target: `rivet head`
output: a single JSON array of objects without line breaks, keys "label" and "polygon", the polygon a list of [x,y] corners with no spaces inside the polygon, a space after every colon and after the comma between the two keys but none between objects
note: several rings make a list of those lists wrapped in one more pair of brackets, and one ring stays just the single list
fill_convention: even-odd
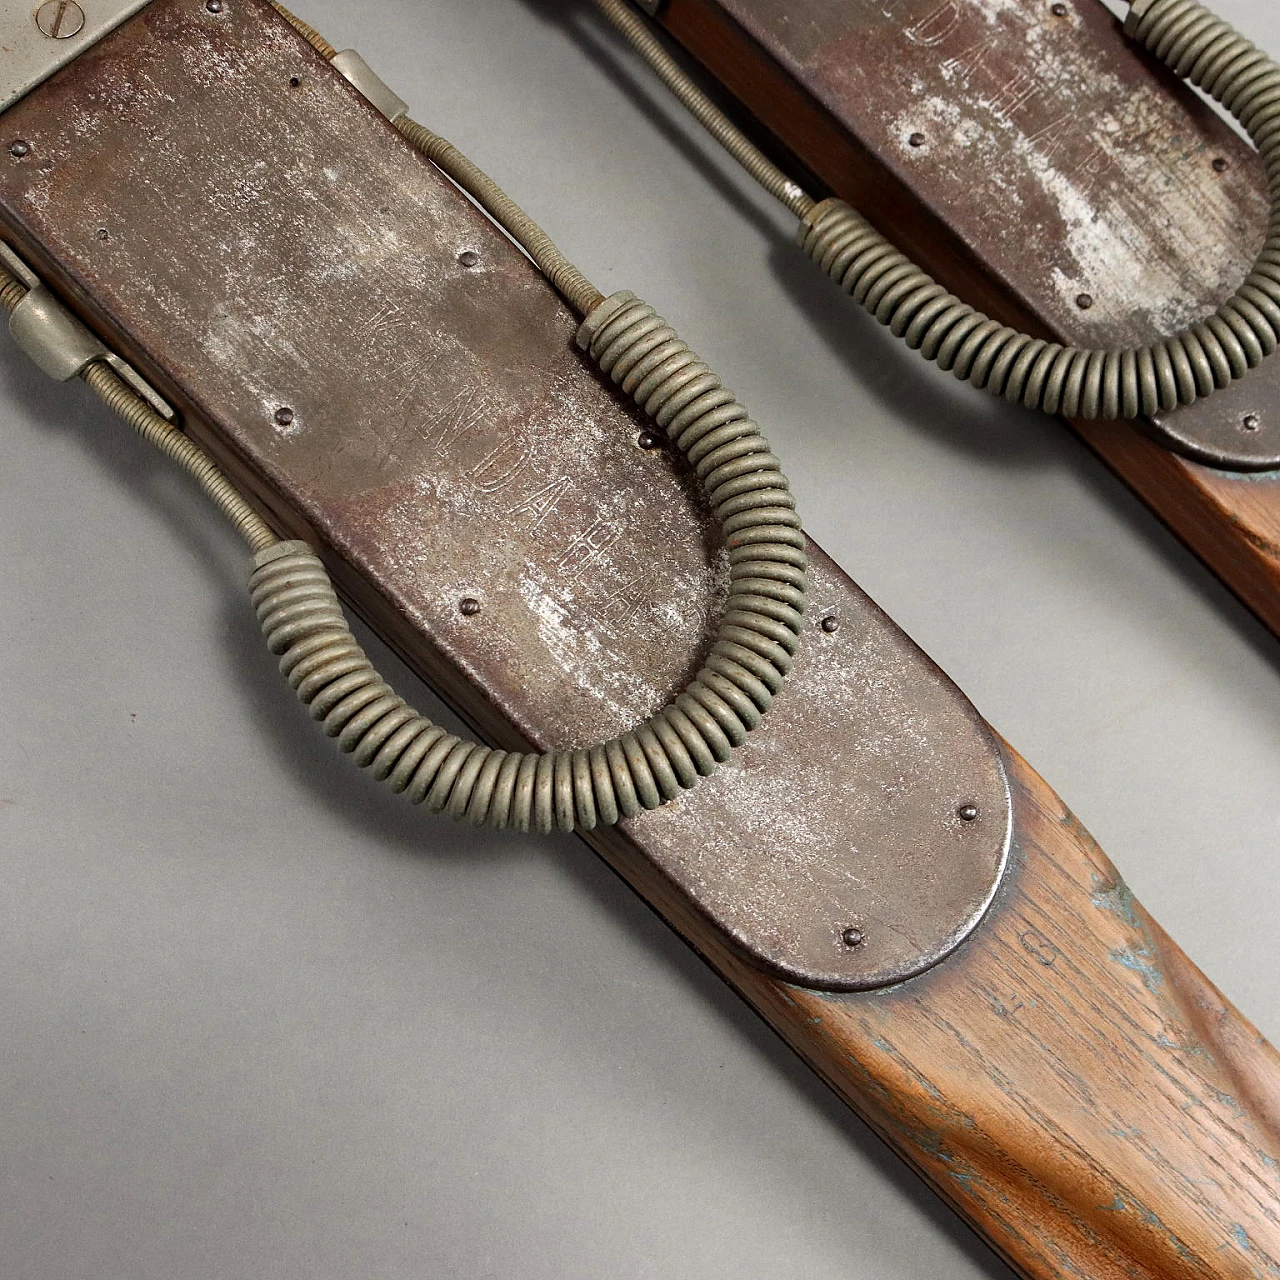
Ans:
[{"label": "rivet head", "polygon": [[108,241],[110,238],[110,233],[108,229],[104,227],[98,228],[95,234],[98,240],[104,242]]},{"label": "rivet head", "polygon": [[1051,7],[1052,14],[1056,17],[1066,17],[1068,13],[1068,6],[1064,3],[1054,3]]},{"label": "rivet head", "polygon": [[287,427],[293,424],[295,420],[295,412],[290,406],[282,406],[274,412],[274,420],[276,424],[282,427]]},{"label": "rivet head", "polygon": [[925,134],[918,132],[913,132],[908,139],[908,144],[914,148],[919,148],[924,146],[927,141]]},{"label": "rivet head", "polygon": [[970,804],[961,805],[957,810],[957,815],[963,822],[973,822],[980,816],[980,810],[976,805]]},{"label": "rivet head", "polygon": [[1216,157],[1212,162],[1212,168],[1219,173],[1225,173],[1230,167],[1229,161],[1224,157]]},{"label": "rivet head", "polygon": [[207,11],[212,14],[221,14],[224,10],[224,4],[223,0],[206,0],[205,6]]},{"label": "rivet head", "polygon": [[638,447],[643,450],[653,450],[659,447],[661,443],[660,437],[650,431],[646,430],[639,433],[637,440]]},{"label": "rivet head", "polygon": [[822,631],[828,634],[833,634],[839,629],[839,618],[835,615],[828,615],[821,620],[819,625]]},{"label": "rivet head", "polygon": [[480,257],[478,253],[472,250],[466,250],[458,255],[458,261],[463,267],[472,268],[478,265],[480,261]]},{"label": "rivet head", "polygon": [[39,6],[35,13],[35,21],[42,34],[51,39],[65,39],[75,36],[83,29],[86,20],[84,11],[75,0],[49,0]]},{"label": "rivet head", "polygon": [[1094,300],[1091,294],[1086,293],[1082,293],[1077,296],[1076,301],[1077,306],[1082,310],[1089,310],[1094,304]]},{"label": "rivet head", "polygon": [[857,948],[865,943],[865,935],[862,930],[854,926],[850,926],[842,931],[841,936],[841,940],[848,948]]},{"label": "rivet head", "polygon": [[1256,432],[1262,427],[1262,421],[1259,415],[1255,413],[1250,413],[1243,418],[1242,423],[1244,430],[1251,432]]},{"label": "rivet head", "polygon": [[481,604],[475,597],[464,597],[459,604],[459,609],[463,616],[472,617],[478,614],[481,610]]},{"label": "rivet head", "polygon": [[21,159],[31,154],[32,148],[30,143],[21,139],[12,142],[9,147],[9,152],[11,156],[17,159]]}]

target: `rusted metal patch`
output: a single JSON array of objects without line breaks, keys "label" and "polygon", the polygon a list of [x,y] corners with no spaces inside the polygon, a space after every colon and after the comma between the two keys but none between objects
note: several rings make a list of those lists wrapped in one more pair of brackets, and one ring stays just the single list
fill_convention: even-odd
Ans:
[{"label": "rusted metal patch", "polygon": [[[1201,320],[1232,294],[1248,272],[1266,229],[1267,201],[1256,153],[1192,93],[1176,91],[1174,77],[1133,48],[1099,0],[1073,0],[1065,6],[1000,0],[703,0],[731,17],[940,222],[954,230],[985,275],[1036,317],[1044,334],[1081,346],[1127,346],[1148,342]],[[1267,361],[1230,390],[1148,424],[1162,442],[1202,462],[1246,471],[1280,467],[1280,423],[1245,424],[1254,406],[1280,407],[1280,361]],[[838,192],[859,204],[857,187]],[[871,204],[862,210],[875,222],[879,211]]]},{"label": "rusted metal patch", "polygon": [[[202,0],[159,0],[5,116],[33,144],[30,157],[0,167],[0,215],[25,252],[97,330],[138,362],[236,476],[263,499],[285,530],[313,536],[349,598],[492,742],[566,748],[607,738],[655,710],[695,672],[726,583],[726,562],[687,470],[665,451],[640,448],[641,424],[574,352],[574,320],[522,255],[261,0],[233,0],[212,14]],[[648,894],[682,893],[759,963],[792,980],[835,990],[876,987],[914,975],[950,953],[983,917],[1005,868],[1012,820],[1006,775],[993,736],[961,694],[817,548],[813,554],[814,629],[766,724],[728,766],[678,802],[592,838],[614,861],[657,867]]]}]

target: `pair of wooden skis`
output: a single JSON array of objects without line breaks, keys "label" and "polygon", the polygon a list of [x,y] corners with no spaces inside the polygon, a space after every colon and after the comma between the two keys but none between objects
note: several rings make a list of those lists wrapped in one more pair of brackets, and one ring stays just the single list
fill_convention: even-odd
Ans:
[{"label": "pair of wooden skis", "polygon": [[[153,0],[3,112],[8,160],[0,180],[0,232],[19,262],[147,379],[276,528],[320,546],[350,604],[488,739],[505,747],[578,745],[623,730],[686,681],[721,593],[725,566],[682,468],[576,354],[569,313],[516,249],[398,135],[374,104],[263,0]],[[741,758],[676,804],[587,839],[1020,1273],[1031,1278],[1267,1276],[1280,1268],[1280,1061],[1142,909],[1110,863],[1043,781],[980,723],[953,688],[830,560],[813,548],[811,626],[787,690]],[[1246,263],[1261,204],[1247,149],[1173,82],[1148,70],[1094,0],[1044,7],[983,3],[816,5],[811,16],[745,0],[669,0],[656,15],[828,189],[852,198],[950,285],[1001,315],[1081,340],[1135,338],[1152,317],[1137,304],[1159,269],[1207,301]],[[1108,423],[1082,428],[1090,442],[1272,627],[1280,502],[1274,478],[1217,472],[1162,448],[1137,430]],[[1002,176],[1019,198],[981,199],[981,173],[957,174],[942,153],[960,118],[978,131],[1017,133],[1024,169]],[[1267,429],[1274,361],[1204,408]],[[1063,231],[1046,202],[1064,168],[1100,213]],[[1202,235],[1209,209],[1228,248],[1222,262],[1174,257],[1171,245]],[[1133,262],[1106,244],[1105,209],[1126,209]],[[1104,126],[1131,99],[1142,103],[1145,134],[1118,138]],[[1094,64],[1102,102],[1064,69]]]}]

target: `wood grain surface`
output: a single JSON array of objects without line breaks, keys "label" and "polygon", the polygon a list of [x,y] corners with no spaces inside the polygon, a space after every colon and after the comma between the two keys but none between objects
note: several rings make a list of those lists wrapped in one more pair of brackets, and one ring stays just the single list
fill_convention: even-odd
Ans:
[{"label": "wood grain surface", "polygon": [[[1265,184],[1256,155],[1194,92],[1132,46],[1100,0],[1074,0],[1061,12],[1015,0],[787,0],[668,0],[660,21],[752,114],[770,141],[798,159],[818,189],[842,196],[949,288],[990,314],[1035,334],[1082,345],[1137,344],[1203,317],[1234,291],[1261,243],[1266,214]],[[1170,453],[1128,423],[1073,423],[1090,445],[1273,631],[1280,632],[1280,475],[1218,471]],[[1184,411],[1182,417],[1224,414],[1233,425],[1256,413],[1267,431],[1280,433],[1280,371],[1270,361],[1235,387]],[[832,287],[815,271],[814,289]]]},{"label": "wood grain surface", "polygon": [[[236,6],[256,37],[234,58],[193,0],[159,0],[76,69],[22,104],[37,166],[3,171],[6,225],[82,313],[143,363],[279,527],[316,538],[360,612],[495,743],[589,741],[646,712],[686,678],[724,585],[724,567],[682,470],[669,455],[636,447],[636,421],[573,351],[573,320],[520,254],[257,0]],[[874,847],[864,892],[896,890],[919,907],[946,889],[949,855],[926,866],[901,830],[906,800],[947,794],[936,819],[956,849],[957,776],[936,722],[973,716],[945,679],[816,547],[813,554],[816,615],[842,619],[834,634],[816,628],[766,730],[726,769],[678,803],[591,838],[596,848],[1026,1277],[1266,1277],[1280,1267],[1280,1062],[1138,907],[1108,862],[1038,778],[1012,754],[999,778],[1012,780],[1014,863],[977,934],[923,977],[868,995],[830,995],[799,989],[749,962],[649,855],[664,849],[691,860],[718,842],[780,874],[834,845]],[[850,782],[906,745],[913,767],[856,794]],[[184,101],[163,82],[165,57],[190,60]],[[868,947],[892,946],[870,920]],[[464,594],[482,602],[478,616],[458,610]],[[155,147],[149,165],[128,147]],[[971,834],[996,846],[980,821]]]},{"label": "wood grain surface", "polygon": [[1015,799],[1016,860],[1003,896],[981,931],[956,957],[922,977],[877,995],[827,996],[769,982],[705,938],[697,944],[803,1055],[1026,1277],[1174,1280],[1280,1275],[1280,1056],[1205,978],[1137,902],[1113,865],[1050,788],[1017,755],[1010,753]]}]

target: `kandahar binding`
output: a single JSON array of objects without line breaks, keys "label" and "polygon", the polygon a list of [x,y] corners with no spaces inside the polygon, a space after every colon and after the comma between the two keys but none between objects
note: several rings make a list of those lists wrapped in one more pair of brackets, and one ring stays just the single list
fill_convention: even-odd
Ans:
[{"label": "kandahar binding", "polygon": [[[776,703],[739,748],[721,710],[720,768],[664,805],[612,825],[579,823],[581,801],[626,796],[616,751],[592,752],[691,684],[708,618],[725,623],[730,583],[752,581],[750,612],[785,627],[795,599],[738,549],[723,484],[758,475],[781,492],[757,446],[709,472],[719,511],[689,501],[691,473],[670,451],[637,446],[650,427],[629,404],[649,378],[689,372],[684,401],[660,403],[656,426],[674,438],[700,422],[717,450],[754,437],[741,410],[657,319],[621,297],[583,329],[532,265],[443,175],[458,179],[518,236],[565,293],[603,308],[454,152],[372,102],[328,59],[326,45],[261,0],[154,0],[3,113],[16,142],[0,186],[0,224],[23,268],[90,332],[79,373],[172,456],[187,456],[203,485],[270,555],[289,560],[300,536],[317,547],[344,596],[503,753],[562,753],[512,792],[502,817],[545,828],[570,820],[838,1090],[1027,1277],[1251,1275],[1258,1256],[1276,1256],[1277,1057],[1135,903],[1111,865],[1034,773],[994,737],[956,690],[818,549],[807,543],[804,624]],[[332,726],[355,752],[379,715],[405,716],[364,764],[403,729],[431,736],[346,646],[314,559],[292,565],[306,641],[343,648],[325,672],[356,698]],[[420,798],[458,816],[488,817],[506,756],[454,739]],[[581,354],[623,316],[634,316],[650,349],[605,344],[594,371]],[[95,351],[110,350],[178,416],[175,426]],[[207,216],[235,191],[236,235]],[[652,599],[665,601],[661,634],[636,622]],[[30,293],[12,272],[4,297],[16,315]],[[739,628],[740,666],[766,632]],[[778,499],[769,529],[797,529]]]}]

